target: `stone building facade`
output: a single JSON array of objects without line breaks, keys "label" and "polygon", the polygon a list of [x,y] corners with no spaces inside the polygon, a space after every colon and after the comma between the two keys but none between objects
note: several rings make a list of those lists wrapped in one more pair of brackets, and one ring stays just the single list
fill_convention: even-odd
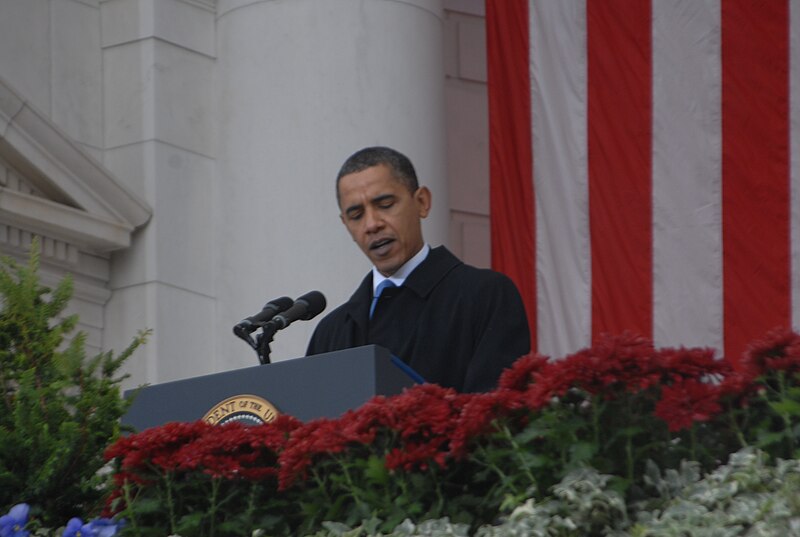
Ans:
[{"label": "stone building facade", "polygon": [[[488,186],[488,125],[486,99],[484,9],[482,0],[0,0],[0,252],[22,258],[33,234],[43,239],[43,278],[54,280],[68,272],[76,276],[76,294],[72,304],[92,350],[123,348],[141,328],[154,329],[149,343],[130,360],[131,384],[172,380],[256,364],[254,352],[230,332],[235,322],[259,310],[268,299],[319,289],[327,296],[329,307],[344,301],[369,267],[338,219],[334,193],[335,170],[351,152],[368,145],[390,145],[408,154],[434,195],[434,211],[425,223],[426,239],[434,245],[445,244],[473,265],[489,265]],[[272,348],[275,361],[302,355],[314,321],[295,324],[277,336]]]}]

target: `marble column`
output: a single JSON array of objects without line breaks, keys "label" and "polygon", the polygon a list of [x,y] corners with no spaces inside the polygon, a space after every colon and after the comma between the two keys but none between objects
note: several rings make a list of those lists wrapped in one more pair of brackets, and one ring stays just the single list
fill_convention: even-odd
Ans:
[{"label": "marble column", "polygon": [[[425,238],[434,246],[446,241],[449,215],[445,166],[443,33],[442,8],[440,0],[302,0],[284,1],[220,0],[217,5],[218,67],[218,140],[216,198],[216,352],[232,367],[255,364],[255,355],[244,343],[229,336],[230,328],[240,317],[257,312],[268,299],[284,295],[295,297],[316,288],[328,296],[328,311],[348,298],[370,266],[339,220],[334,187],[337,170],[348,155],[367,145],[389,145],[408,155],[415,164],[421,182],[433,190],[434,208],[424,225]],[[277,335],[272,347],[273,361],[302,355],[315,321],[296,323]]]}]

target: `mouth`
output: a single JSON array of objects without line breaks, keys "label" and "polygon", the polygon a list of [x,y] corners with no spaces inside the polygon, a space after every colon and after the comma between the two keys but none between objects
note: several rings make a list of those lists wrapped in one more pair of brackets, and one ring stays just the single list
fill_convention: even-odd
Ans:
[{"label": "mouth", "polygon": [[368,248],[371,253],[378,255],[385,255],[389,251],[394,240],[393,238],[382,238],[374,241],[369,244]]}]

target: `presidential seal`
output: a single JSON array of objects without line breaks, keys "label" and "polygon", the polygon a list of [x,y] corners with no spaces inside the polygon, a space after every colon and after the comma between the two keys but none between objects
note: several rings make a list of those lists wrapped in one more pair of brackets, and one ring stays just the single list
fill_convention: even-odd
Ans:
[{"label": "presidential seal", "polygon": [[206,413],[203,420],[212,425],[220,425],[236,421],[251,425],[259,425],[273,421],[279,414],[277,408],[268,401],[258,396],[252,395],[238,395],[229,398],[217,404]]}]

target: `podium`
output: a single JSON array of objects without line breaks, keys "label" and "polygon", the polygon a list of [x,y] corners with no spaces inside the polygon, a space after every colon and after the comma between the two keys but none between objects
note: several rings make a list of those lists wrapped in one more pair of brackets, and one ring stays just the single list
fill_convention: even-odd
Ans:
[{"label": "podium", "polygon": [[321,417],[335,418],[346,411],[360,406],[375,395],[393,395],[414,384],[412,377],[396,364],[387,349],[374,345],[360,347],[175,381],[152,385],[126,392],[126,397],[135,396],[134,401],[121,422],[138,431],[173,421],[193,421],[204,419],[211,423],[221,423],[232,417],[254,420],[246,414],[248,408],[268,417],[274,409],[264,409],[260,400],[264,400],[281,414],[289,414],[303,421]]}]

